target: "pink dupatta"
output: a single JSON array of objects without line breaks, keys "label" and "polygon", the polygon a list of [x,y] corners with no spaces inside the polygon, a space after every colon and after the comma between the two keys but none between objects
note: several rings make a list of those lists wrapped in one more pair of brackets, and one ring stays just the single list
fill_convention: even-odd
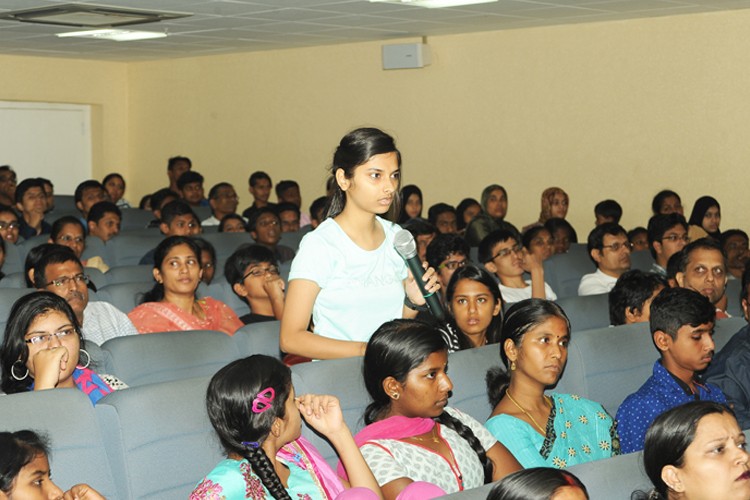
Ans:
[{"label": "pink dupatta", "polygon": [[[308,470],[308,466],[312,468],[309,472],[319,480],[328,498],[333,499],[340,495],[344,490],[343,485],[333,470],[323,458],[312,444],[301,436],[297,439],[287,444],[278,451],[277,457],[287,462],[293,462],[297,464],[304,470]],[[300,456],[300,450],[306,457]]]}]

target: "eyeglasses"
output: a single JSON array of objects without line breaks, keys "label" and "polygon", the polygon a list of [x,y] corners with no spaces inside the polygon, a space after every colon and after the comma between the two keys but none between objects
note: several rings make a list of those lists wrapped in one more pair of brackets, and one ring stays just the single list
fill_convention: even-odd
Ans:
[{"label": "eyeglasses", "polygon": [[58,339],[62,339],[76,332],[74,328],[70,328],[53,333],[47,334],[35,335],[26,339],[24,343],[36,345],[44,343],[48,343],[52,337],[57,337]]},{"label": "eyeglasses", "polygon": [[689,243],[691,239],[687,234],[681,235],[672,234],[670,235],[664,236],[661,241],[668,241],[674,243],[678,241],[682,241],[686,243]]},{"label": "eyeglasses", "polygon": [[438,266],[438,269],[441,269],[446,268],[450,270],[456,270],[456,269],[465,267],[467,264],[467,260],[457,261],[453,260],[455,261],[448,261],[443,263]]},{"label": "eyeglasses", "polygon": [[268,220],[258,221],[257,224],[258,226],[263,227],[273,226],[277,226],[279,225],[279,221],[274,219],[275,220]]},{"label": "eyeglasses", "polygon": [[633,243],[627,242],[623,243],[617,242],[610,245],[602,245],[602,249],[606,248],[610,248],[613,252],[617,252],[624,248],[626,248],[631,251],[633,247]]},{"label": "eyeglasses", "polygon": [[20,226],[19,222],[4,222],[0,221],[0,230],[4,230],[9,229],[9,230],[18,229]]},{"label": "eyeglasses", "polygon": [[72,277],[64,276],[48,282],[45,286],[53,285],[59,288],[68,286],[72,281],[77,285],[82,284],[80,283],[88,284],[90,280],[89,276],[84,274],[79,274]]},{"label": "eyeglasses", "polygon": [[243,276],[241,281],[244,281],[248,276],[260,277],[265,276],[267,273],[273,275],[279,275],[280,273],[278,267],[274,266],[270,266],[265,268],[261,267],[256,267],[251,269],[247,274]]},{"label": "eyeglasses", "polygon": [[490,259],[486,262],[490,262],[498,258],[503,258],[513,253],[518,254],[522,252],[523,248],[521,244],[517,244],[510,248],[506,248],[501,250]]},{"label": "eyeglasses", "polygon": [[58,242],[59,241],[66,243],[69,243],[74,242],[80,244],[84,243],[84,241],[85,241],[83,237],[74,237],[69,235],[65,235],[58,238]]}]

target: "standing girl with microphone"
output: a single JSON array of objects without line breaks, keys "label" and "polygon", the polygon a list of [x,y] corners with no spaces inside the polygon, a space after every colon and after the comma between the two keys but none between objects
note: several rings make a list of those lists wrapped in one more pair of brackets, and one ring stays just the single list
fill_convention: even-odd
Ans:
[{"label": "standing girl with microphone", "polygon": [[[281,323],[280,346],[283,352],[318,359],[363,356],[367,340],[383,322],[398,318],[413,318],[426,302],[417,283],[407,270],[406,265],[393,246],[393,238],[400,227],[380,215],[398,213],[401,156],[391,136],[375,128],[360,128],[343,137],[334,155],[331,172],[335,180],[334,192],[329,202],[326,218],[315,230],[304,237],[291,267],[284,314]],[[424,285],[428,293],[435,293],[440,287],[434,269],[429,268],[423,275]]]}]

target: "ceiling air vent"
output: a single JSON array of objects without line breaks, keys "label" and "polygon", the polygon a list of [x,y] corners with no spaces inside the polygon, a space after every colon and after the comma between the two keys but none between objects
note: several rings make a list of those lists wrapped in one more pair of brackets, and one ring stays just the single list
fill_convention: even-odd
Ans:
[{"label": "ceiling air vent", "polygon": [[186,13],[124,9],[110,6],[73,4],[60,5],[0,13],[0,20],[6,20],[62,26],[98,28],[123,26],[156,22],[191,16]]}]

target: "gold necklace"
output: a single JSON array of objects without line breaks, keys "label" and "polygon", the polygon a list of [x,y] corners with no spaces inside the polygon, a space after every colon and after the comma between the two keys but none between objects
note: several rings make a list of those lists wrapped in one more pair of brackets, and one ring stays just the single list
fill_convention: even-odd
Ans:
[{"label": "gold necklace", "polygon": [[[506,390],[506,394],[512,403],[527,416],[540,431],[544,435],[546,436],[546,431],[527,410],[522,407],[512,396],[508,390]],[[551,404],[548,396],[543,396],[544,401],[551,409]]]},{"label": "gold necklace", "polygon": [[[431,434],[430,440],[435,443],[439,443],[440,441],[436,434],[437,426],[437,422],[433,427]],[[418,437],[416,436],[412,436],[412,440],[413,439],[420,441],[425,441],[429,438]]]}]

